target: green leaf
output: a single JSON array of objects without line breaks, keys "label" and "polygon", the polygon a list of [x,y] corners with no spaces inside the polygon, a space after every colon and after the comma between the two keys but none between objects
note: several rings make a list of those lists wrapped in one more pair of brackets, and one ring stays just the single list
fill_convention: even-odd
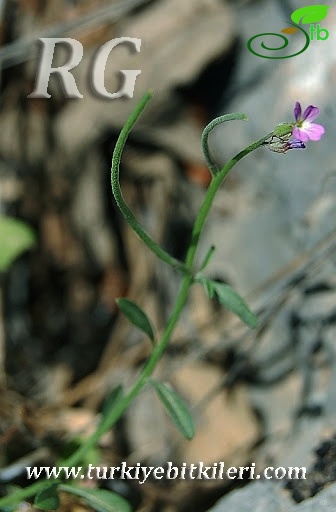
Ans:
[{"label": "green leaf", "polygon": [[98,512],[131,512],[132,510],[130,505],[127,500],[113,492],[107,490],[101,489],[86,489],[75,487],[68,485],[61,485],[60,488],[64,491],[76,495],[80,497],[91,507]]},{"label": "green leaf", "polygon": [[184,437],[190,440],[194,437],[195,430],[192,417],[185,403],[179,395],[169,385],[152,380],[150,382],[164,406],[168,414]]},{"label": "green leaf", "polygon": [[155,339],[153,329],[149,320],[146,315],[139,306],[132,301],[128,299],[124,298],[120,298],[115,300],[123,313],[131,323],[147,334],[154,344]]},{"label": "green leaf", "polygon": [[216,294],[215,293],[214,282],[203,277],[201,281],[205,289],[208,296],[211,300],[214,299]]},{"label": "green leaf", "polygon": [[34,501],[34,507],[44,510],[57,510],[60,504],[60,502],[57,491],[58,489],[58,484],[54,483],[43,489],[39,492],[37,494]]},{"label": "green leaf", "polygon": [[13,261],[25,251],[35,245],[36,239],[32,229],[26,224],[16,219],[9,217],[0,217],[0,272],[4,272],[8,270]]},{"label": "green leaf", "polygon": [[212,244],[208,250],[199,270],[201,271],[204,270],[209,263],[214,254],[216,247],[213,245]]},{"label": "green leaf", "polygon": [[220,304],[224,306],[236,315],[247,325],[252,328],[256,328],[258,323],[256,317],[249,308],[243,299],[229,285],[215,281],[203,277],[197,281],[205,287],[206,292],[210,299],[212,299],[216,296]]},{"label": "green leaf", "polygon": [[326,17],[328,12],[329,6],[325,5],[314,5],[302,7],[294,11],[291,16],[292,21],[297,24],[301,23],[306,24],[316,23],[322,21]]}]

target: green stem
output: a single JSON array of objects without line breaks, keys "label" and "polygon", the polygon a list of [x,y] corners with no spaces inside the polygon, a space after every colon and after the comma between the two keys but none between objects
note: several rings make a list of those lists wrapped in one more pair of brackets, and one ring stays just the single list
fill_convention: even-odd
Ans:
[{"label": "green stem", "polygon": [[177,269],[184,273],[186,272],[186,268],[182,262],[176,259],[158,245],[146,231],[142,227],[137,220],[125,201],[120,187],[119,172],[121,157],[128,137],[133,127],[152,96],[152,92],[148,92],[143,97],[123,127],[116,143],[112,158],[111,179],[112,190],[116,202],[126,221],[143,241],[147,246],[158,258],[167,263],[172,267]]},{"label": "green stem", "polygon": [[176,303],[166,328],[159,343],[155,347],[143,369],[136,380],[133,386],[128,392],[111,410],[106,416],[98,428],[88,440],[72,455],[62,465],[71,466],[76,465],[89,448],[95,445],[100,438],[120,417],[125,411],[146,383],[149,377],[151,376],[156,365],[164,351],[169,341],[171,336],[187,298],[189,289],[193,280],[192,276],[185,274],[183,279]]},{"label": "green stem", "polygon": [[191,241],[187,255],[186,264],[191,260],[193,261],[196,251],[201,232],[203,228],[205,221],[213,202],[215,196],[227,175],[234,165],[251,152],[260,147],[272,136],[273,132],[270,133],[249,146],[240,152],[224,165],[224,166],[212,179],[194,224]]},{"label": "green stem", "polygon": [[[193,277],[192,272],[199,239],[214,198],[225,178],[234,165],[248,154],[261,146],[272,136],[272,132],[249,146],[234,157],[213,177],[205,196],[194,224],[190,245],[187,252],[185,264],[180,263],[162,250],[156,244],[139,225],[123,199],[121,193],[119,185],[115,182],[119,174],[119,167],[122,150],[128,135],[139,115],[151,97],[149,92],[141,101],[136,110],[128,120],[122,132],[123,136],[118,138],[118,147],[114,153],[114,161],[112,167],[112,182],[113,192],[116,196],[117,202],[128,222],[150,248],[162,259],[176,268],[183,271],[183,278],[173,311],[160,341],[154,348],[144,367],[131,388],[111,409],[97,429],[82,446],[63,462],[63,466],[73,467],[80,462],[89,448],[95,445],[106,431],[111,428],[126,410],[148,381],[166,348],[186,302],[190,288],[193,283]],[[47,485],[47,481],[37,482],[26,488],[15,492],[7,497],[0,499],[0,507],[12,505],[32,496]],[[230,119],[237,119],[236,115],[232,115]],[[228,116],[224,116],[228,120]]]},{"label": "green stem", "polygon": [[218,167],[213,158],[210,151],[208,143],[208,138],[212,130],[218,125],[228,121],[235,120],[247,120],[246,114],[238,113],[234,113],[232,114],[226,114],[218,117],[211,121],[203,130],[202,135],[201,141],[203,153],[210,171],[211,171],[212,175],[216,175],[219,171]]},{"label": "green stem", "polygon": [[13,506],[35,495],[44,488],[46,487],[46,480],[36,482],[25,488],[13,491],[12,493],[7,496],[0,498],[0,510],[3,511],[5,507]]},{"label": "green stem", "polygon": [[195,222],[190,246],[187,252],[186,261],[186,272],[183,278],[179,293],[173,311],[160,341],[154,348],[148,360],[133,386],[129,391],[111,410],[106,416],[104,420],[93,434],[77,451],[62,464],[70,467],[76,465],[89,448],[95,445],[100,438],[120,417],[147,382],[152,373],[165,350],[187,299],[190,287],[193,283],[192,271],[198,243],[200,235],[210,208],[216,193],[230,170],[236,163],[249,153],[259,147],[269,138],[271,134],[269,134],[239,153],[223,167],[217,176],[213,177],[202,204]]}]

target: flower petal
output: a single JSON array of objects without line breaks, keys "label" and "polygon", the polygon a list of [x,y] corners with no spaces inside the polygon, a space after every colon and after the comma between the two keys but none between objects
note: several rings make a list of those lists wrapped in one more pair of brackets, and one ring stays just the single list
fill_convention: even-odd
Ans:
[{"label": "flower petal", "polygon": [[293,137],[303,142],[307,142],[309,139],[309,137],[307,133],[305,128],[294,127],[292,133]]},{"label": "flower petal", "polygon": [[298,121],[301,115],[301,106],[299,102],[296,102],[294,110],[294,113],[296,121]]},{"label": "flower petal", "polygon": [[310,123],[306,126],[304,126],[304,129],[307,135],[310,140],[316,141],[320,140],[323,135],[325,132],[325,130],[323,126],[318,124]]},{"label": "flower petal", "polygon": [[305,149],[306,147],[304,143],[300,140],[296,139],[294,139],[288,142],[288,148],[291,149]]},{"label": "flower petal", "polygon": [[312,104],[305,109],[303,116],[303,120],[306,121],[310,122],[314,120],[319,114],[320,111],[319,108],[315,107]]}]

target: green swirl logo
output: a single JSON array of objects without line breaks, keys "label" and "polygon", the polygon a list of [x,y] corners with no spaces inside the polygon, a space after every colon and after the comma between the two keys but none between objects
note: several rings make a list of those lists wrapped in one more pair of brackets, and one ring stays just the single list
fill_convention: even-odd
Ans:
[{"label": "green swirl logo", "polygon": [[[328,38],[329,34],[326,29],[321,28],[319,24],[315,27],[314,23],[321,21],[326,17],[329,7],[324,5],[311,5],[313,6],[303,7],[296,10],[292,13],[291,18],[294,23],[288,22],[287,24],[292,26],[281,30],[282,33],[267,32],[253,36],[248,40],[247,45],[248,50],[253,54],[259,57],[270,59],[284,59],[294,57],[304,52],[309,47],[310,41],[314,39],[315,35],[317,40],[324,40]],[[267,55],[263,52],[278,52],[285,49],[289,46],[289,41],[286,35],[290,35],[300,31],[304,37],[302,49],[293,53],[286,55]],[[272,38],[277,42],[276,46],[270,46],[270,43],[266,44],[264,40],[265,37]],[[309,29],[309,33],[301,27],[297,23],[310,24]]]},{"label": "green swirl logo", "polygon": [[285,49],[288,46],[289,42],[287,37],[281,34],[275,33],[269,33],[271,32],[256,35],[249,39],[247,46],[250,52],[257,56],[264,58],[273,59],[281,59],[290,58],[298,55],[304,52],[308,48],[310,41],[309,34],[302,28],[292,23],[287,23],[292,25],[303,33],[305,37],[305,43],[302,49],[295,53],[289,55],[281,56],[276,56],[264,55],[254,50],[252,46],[253,42],[260,38],[267,36],[272,36],[278,40],[280,38],[283,42],[282,46],[272,47],[268,46],[267,47],[263,40],[260,45],[263,50],[270,51],[277,51]]}]

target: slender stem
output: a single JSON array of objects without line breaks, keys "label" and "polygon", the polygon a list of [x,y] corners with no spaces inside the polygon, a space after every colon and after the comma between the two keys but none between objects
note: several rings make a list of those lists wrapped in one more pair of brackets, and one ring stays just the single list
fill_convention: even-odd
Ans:
[{"label": "slender stem", "polygon": [[201,140],[202,148],[207,164],[212,174],[212,175],[216,175],[219,171],[218,167],[213,158],[210,151],[208,142],[208,138],[211,131],[217,126],[227,121],[236,120],[247,120],[246,114],[238,113],[234,113],[232,114],[226,114],[218,117],[213,120],[205,127],[203,131]]},{"label": "slender stem", "polygon": [[0,510],[4,510],[4,507],[11,506],[19,503],[35,495],[44,488],[46,487],[46,480],[36,482],[25,488],[13,491],[12,493],[7,496],[0,498]]},{"label": "slender stem", "polygon": [[180,315],[187,298],[189,290],[193,280],[191,275],[185,274],[183,279],[176,303],[166,328],[159,343],[154,348],[146,364],[136,380],[133,386],[123,398],[111,409],[97,429],[89,439],[72,455],[65,461],[63,465],[70,466],[76,465],[89,448],[95,445],[100,438],[120,417],[125,411],[147,382],[166,348]]},{"label": "slender stem", "polygon": [[273,132],[270,133],[249,146],[240,152],[224,165],[224,166],[212,179],[194,224],[191,241],[187,255],[186,264],[188,264],[192,260],[193,262],[201,232],[215,196],[227,175],[234,165],[251,152],[260,147],[272,136]]},{"label": "slender stem", "polygon": [[71,466],[75,465],[82,457],[88,449],[95,444],[99,439],[116,421],[124,412],[146,383],[151,375],[168,344],[171,336],[179,318],[187,298],[189,290],[193,282],[192,271],[198,243],[202,229],[216,193],[230,170],[236,163],[249,153],[259,147],[272,135],[268,134],[239,153],[223,167],[219,173],[213,178],[207,191],[195,222],[192,234],[191,242],[187,252],[186,261],[186,272],[183,278],[180,290],[172,313],[166,328],[159,343],[154,348],[148,360],[133,386],[129,391],[112,409],[91,437],[69,458],[64,463],[64,465]]},{"label": "slender stem", "polygon": [[183,263],[173,257],[156,243],[152,238],[142,227],[137,220],[125,201],[120,187],[119,172],[121,158],[128,136],[136,122],[152,96],[152,92],[147,92],[143,97],[123,127],[116,143],[112,158],[111,179],[111,184],[114,197],[119,208],[127,222],[153,253],[160,259],[184,273],[186,269]]},{"label": "slender stem", "polygon": [[[73,467],[80,461],[87,450],[96,444],[104,433],[118,420],[141,390],[147,382],[166,347],[188,296],[189,289],[192,283],[192,276],[185,274],[183,279],[176,303],[173,311],[164,333],[160,342],[155,348],[142,371],[135,382],[133,386],[129,391],[110,411],[94,433],[85,443],[64,461],[62,465],[68,467]],[[0,499],[0,507],[11,505],[33,496],[44,487],[46,486],[46,481],[35,483],[28,487],[19,491],[15,492],[4,498]]]},{"label": "slender stem", "polygon": [[[205,196],[194,224],[191,241],[184,264],[173,258],[159,247],[141,227],[136,220],[123,199],[119,185],[116,181],[118,179],[121,154],[129,132],[152,95],[149,93],[142,99],[135,112],[131,115],[122,132],[123,136],[118,138],[118,147],[114,153],[114,161],[112,167],[112,187],[118,204],[127,220],[138,234],[150,248],[159,257],[176,268],[183,271],[183,278],[173,311],[160,341],[154,348],[148,360],[129,391],[114,405],[96,430],[86,442],[63,462],[64,466],[74,466],[81,461],[83,456],[89,448],[95,445],[103,434],[114,425],[148,381],[167,346],[179,318],[188,296],[189,290],[194,281],[192,272],[199,239],[214,198],[225,178],[234,165],[248,154],[261,146],[272,136],[272,132],[249,146],[234,157],[213,177]],[[0,500],[0,507],[15,504],[34,495],[46,485],[46,481],[37,482],[26,488],[18,491]],[[233,113],[231,119],[237,119]]]}]

